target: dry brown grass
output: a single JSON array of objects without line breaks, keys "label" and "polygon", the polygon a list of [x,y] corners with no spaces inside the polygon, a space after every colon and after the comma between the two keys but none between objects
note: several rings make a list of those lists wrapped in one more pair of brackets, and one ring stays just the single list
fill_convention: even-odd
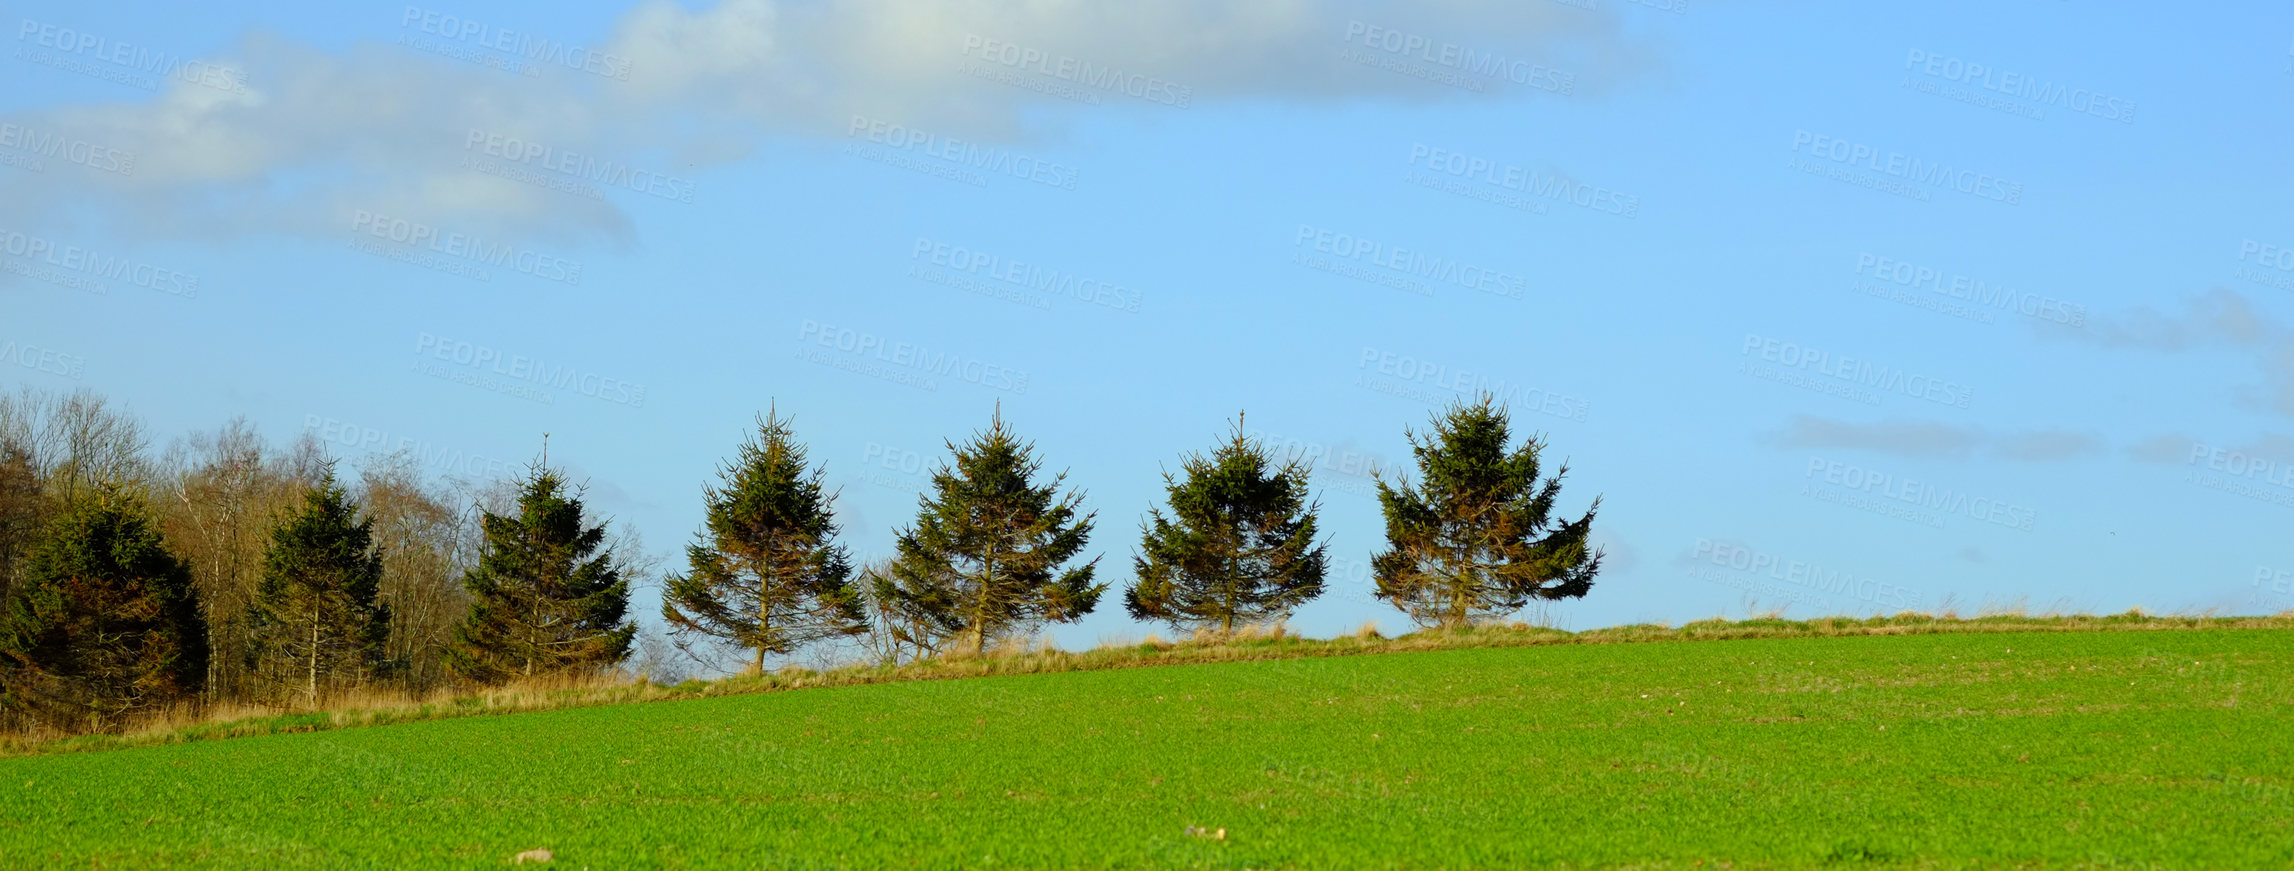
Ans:
[{"label": "dry brown grass", "polygon": [[327,710],[298,712],[240,706],[164,712],[123,733],[95,735],[14,734],[0,737],[0,756],[84,751],[254,735],[316,731],[447,718],[892,682],[1489,647],[1958,633],[2153,631],[2197,629],[2294,629],[2294,610],[2267,617],[2151,616],[2131,611],[2113,616],[2030,617],[2008,614],[1962,619],[1908,612],[1885,618],[1834,617],[1795,622],[1767,617],[1731,622],[1717,617],[1676,627],[1642,624],[1573,633],[1521,623],[1416,632],[1388,639],[1370,621],[1351,634],[1328,639],[1301,638],[1279,623],[1169,642],[1151,634],[1140,642],[1109,644],[1083,651],[1062,651],[1043,638],[1010,639],[982,655],[950,655],[895,667],[862,665],[823,670],[791,666],[772,672],[666,685],[616,675],[564,676],[423,698],[376,690],[338,698]]},{"label": "dry brown grass", "polygon": [[1265,641],[1299,637],[1290,631],[1284,622],[1278,621],[1266,624],[1245,624],[1229,631],[1206,627],[1195,629],[1187,643],[1198,645],[1211,645]]}]

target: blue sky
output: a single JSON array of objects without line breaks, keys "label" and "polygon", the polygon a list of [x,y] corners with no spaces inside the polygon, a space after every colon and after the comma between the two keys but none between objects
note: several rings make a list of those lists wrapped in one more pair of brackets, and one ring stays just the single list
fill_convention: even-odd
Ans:
[{"label": "blue sky", "polygon": [[[1211,5],[879,3],[263,5],[157,11],[113,3],[11,3],[0,125],[0,341],[8,382],[103,391],[170,436],[245,414],[276,440],[313,428],[353,462],[374,445],[414,447],[443,476],[520,466],[550,432],[551,456],[589,479],[594,506],[668,553],[698,525],[700,487],[768,403],[792,414],[835,483],[853,550],[883,556],[947,440],[980,428],[997,404],[1099,511],[1102,572],[1120,588],[1162,468],[1214,441],[1239,409],[1270,440],[1314,452],[1336,571],[1331,592],[1293,621],[1312,635],[1403,620],[1369,598],[1365,564],[1381,529],[1363,470],[1407,456],[1402,434],[1460,389],[1497,389],[1570,469],[1566,506],[1603,498],[1597,531],[1612,559],[1590,595],[1551,613],[1572,628],[1787,608],[1796,616],[2027,601],[2033,608],[2275,611],[2294,605],[2294,187],[2288,164],[2294,11],[2272,6],[1663,2]],[[1060,641],[1143,635],[1112,598]]]}]

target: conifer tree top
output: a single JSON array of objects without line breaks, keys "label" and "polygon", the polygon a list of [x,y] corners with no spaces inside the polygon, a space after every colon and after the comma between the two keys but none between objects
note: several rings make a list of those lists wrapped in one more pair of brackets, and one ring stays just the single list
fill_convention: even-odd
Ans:
[{"label": "conifer tree top", "polygon": [[1532,600],[1582,597],[1590,588],[1603,556],[1587,542],[1600,498],[1576,521],[1552,517],[1567,470],[1565,464],[1550,477],[1540,480],[1543,440],[1533,436],[1512,448],[1507,412],[1486,392],[1471,403],[1455,403],[1433,417],[1431,433],[1409,433],[1419,481],[1379,479],[1378,485],[1389,548],[1372,559],[1380,595],[1425,625],[1461,626],[1477,619],[1511,613]]}]

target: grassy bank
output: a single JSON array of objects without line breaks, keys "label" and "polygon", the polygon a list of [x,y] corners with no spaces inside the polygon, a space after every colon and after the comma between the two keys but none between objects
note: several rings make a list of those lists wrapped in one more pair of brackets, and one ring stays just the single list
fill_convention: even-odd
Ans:
[{"label": "grassy bank", "polygon": [[[877,684],[788,693],[756,690],[869,679],[863,671],[592,692],[568,710],[0,760],[0,843],[12,860],[40,866],[497,867],[524,850],[548,849],[568,867],[1576,867],[2283,867],[2294,858],[2294,761],[2282,746],[2294,699],[2294,635],[2275,622],[2071,618],[1886,624],[1812,622],[1643,627],[1571,635],[1529,632],[1113,650],[948,663],[880,675]],[[676,703],[596,706],[613,695]]]},{"label": "grassy bank", "polygon": [[799,669],[670,685],[615,678],[519,685],[421,699],[376,695],[328,710],[288,713],[215,712],[203,716],[170,718],[121,734],[0,737],[0,757],[94,751],[259,735],[300,733],[441,719],[855,685],[1194,664],[1474,648],[1953,633],[2146,631],[2294,628],[2294,614],[2264,617],[2160,617],[2131,612],[2119,615],[1940,617],[1913,614],[1868,618],[1709,620],[1677,626],[1641,624],[1572,633],[1517,624],[1448,632],[1424,631],[1389,639],[1370,631],[1325,640],[1253,629],[1230,637],[1103,646],[1085,651],[1010,648],[984,656],[942,657],[894,667],[856,666],[825,671]]}]

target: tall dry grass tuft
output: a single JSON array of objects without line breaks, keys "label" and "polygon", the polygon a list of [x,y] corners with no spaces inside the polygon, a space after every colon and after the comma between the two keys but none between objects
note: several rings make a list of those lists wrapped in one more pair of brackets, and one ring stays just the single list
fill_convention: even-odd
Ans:
[{"label": "tall dry grass tuft", "polygon": [[1230,631],[1214,627],[1203,627],[1193,630],[1188,643],[1197,645],[1212,646],[1224,644],[1276,641],[1295,637],[1288,628],[1285,621],[1279,619],[1265,624],[1247,623],[1236,627]]},{"label": "tall dry grass tuft", "polygon": [[1288,628],[1286,620],[1277,619],[1268,623],[1247,625],[1239,629],[1235,641],[1277,641],[1298,637]]},{"label": "tall dry grass tuft", "polygon": [[2029,617],[2028,596],[2020,596],[2002,603],[1994,603],[1987,599],[1978,609],[1976,615],[1978,619],[1990,617]]}]

